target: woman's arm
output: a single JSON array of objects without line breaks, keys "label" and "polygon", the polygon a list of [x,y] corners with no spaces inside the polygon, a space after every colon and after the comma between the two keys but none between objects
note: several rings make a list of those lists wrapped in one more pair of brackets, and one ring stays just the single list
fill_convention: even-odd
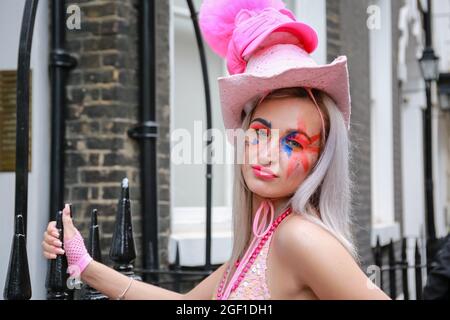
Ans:
[{"label": "woman's arm", "polygon": [[[123,298],[134,300],[178,300],[182,299],[189,300],[210,300],[213,295],[215,287],[224,271],[225,264],[216,270],[189,292],[185,294],[181,294],[139,281],[132,281],[130,286]],[[82,281],[113,299],[119,297],[128,287],[130,283],[130,278],[96,261],[92,261],[81,275]]]},{"label": "woman's arm", "polygon": [[[135,280],[132,281],[130,278],[103,264],[93,261],[92,261],[81,274],[82,281],[112,299],[116,299],[126,291],[126,292],[122,299],[137,300],[177,300],[184,299],[185,295],[167,290],[150,284]],[[131,280],[131,286],[129,287]]]},{"label": "woman's arm", "polygon": [[[82,281],[101,292],[112,299],[116,299],[123,295],[122,299],[157,299],[166,300],[189,299],[211,299],[213,295],[214,289],[224,271],[225,265],[219,268],[205,279],[187,294],[181,294],[139,281],[133,280],[109,267],[93,260],[86,254],[87,259],[85,264],[79,264],[84,268],[80,268]],[[42,243],[44,256],[49,259],[55,259],[57,254],[70,254],[74,250],[70,250],[66,253],[61,247],[62,247],[55,221],[51,221],[44,235],[44,240]],[[69,245],[74,245],[73,240],[83,251],[85,250],[82,238],[73,224],[68,205],[63,211],[64,237],[64,244]]]},{"label": "woman's arm", "polygon": [[367,277],[353,258],[338,240],[327,231],[312,222],[308,221],[300,216],[294,216],[280,226],[277,242],[283,253],[283,257],[296,275],[300,283],[307,285],[320,299],[339,300],[382,300],[391,299]]}]

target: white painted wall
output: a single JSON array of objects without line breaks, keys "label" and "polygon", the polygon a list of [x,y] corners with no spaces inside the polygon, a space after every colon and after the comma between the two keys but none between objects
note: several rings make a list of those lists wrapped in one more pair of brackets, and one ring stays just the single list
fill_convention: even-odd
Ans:
[{"label": "white painted wall", "polygon": [[[45,299],[46,262],[42,255],[40,245],[49,214],[48,204],[49,194],[48,190],[49,182],[50,125],[49,118],[50,112],[48,70],[48,5],[47,0],[41,0],[38,5],[31,58],[31,67],[33,71],[32,88],[33,95],[32,100],[32,170],[29,175],[28,214],[28,231],[27,246],[30,272],[33,294],[32,299]],[[6,70],[16,69],[19,37],[24,0],[1,0],[0,5],[0,39],[2,46],[0,53],[0,70]],[[1,205],[0,216],[0,288],[2,292],[5,283],[9,260],[11,243],[13,235],[14,199],[15,182],[14,173],[0,173],[0,201]]]},{"label": "white painted wall", "polygon": [[[407,243],[407,257],[409,265],[414,265],[414,254],[415,238],[423,239],[425,232],[425,206],[423,140],[422,112],[426,105],[424,84],[417,59],[422,50],[422,38],[420,16],[416,2],[412,0],[406,0],[400,14],[398,26],[402,32],[403,36],[399,41],[399,78],[402,82],[401,99],[401,130],[402,162],[403,220],[402,230],[404,237],[411,238]],[[410,269],[408,273],[409,285],[409,291],[412,297],[415,298],[415,289],[414,270]],[[424,263],[425,251],[423,247],[421,252]]]},{"label": "white painted wall", "polygon": [[393,145],[393,107],[392,88],[393,84],[392,77],[392,35],[391,12],[391,4],[389,0],[378,0],[372,3],[380,7],[380,29],[369,30],[370,44],[370,65],[371,71],[370,75],[371,91],[371,179],[372,201],[372,245],[375,244],[376,236],[379,235],[382,244],[388,242],[392,237],[395,241],[399,236],[399,225],[395,222],[394,207],[394,188],[393,155],[395,151]]},{"label": "white painted wall", "polygon": [[[450,178],[447,174],[450,167],[450,160],[449,156],[450,148],[450,123],[448,115],[443,113],[437,106],[433,114],[433,145],[435,157],[433,158],[434,174],[435,206],[435,216],[436,232],[438,237],[445,236],[450,230],[449,212],[450,208],[450,192],[449,188],[450,184]],[[437,54],[440,58],[440,71],[445,74],[450,72],[450,1],[440,1],[434,3],[433,10],[433,44]],[[438,107],[438,100],[435,96],[434,101]]]}]

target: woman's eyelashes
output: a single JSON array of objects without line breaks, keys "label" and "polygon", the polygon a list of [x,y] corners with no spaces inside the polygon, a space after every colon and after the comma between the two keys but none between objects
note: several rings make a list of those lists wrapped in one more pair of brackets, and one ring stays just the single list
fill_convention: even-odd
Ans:
[{"label": "woman's eyelashes", "polygon": [[[284,151],[287,147],[291,151],[302,150],[310,144],[310,141],[305,136],[297,132],[293,132],[295,133],[290,133],[280,139],[280,143]],[[254,130],[254,134],[250,140],[250,143],[254,145],[259,144],[260,140],[267,141],[272,135],[270,129],[262,125],[255,125],[250,127],[250,129]]]},{"label": "woman's eyelashes", "polygon": [[286,146],[293,150],[301,150],[305,148],[309,142],[307,138],[298,133],[290,133],[281,140],[283,144],[286,144]]},{"label": "woman's eyelashes", "polygon": [[267,140],[270,136],[270,128],[258,123],[254,123],[250,128],[250,129],[254,130],[254,135],[250,142],[254,145],[259,143],[259,140],[262,139]]}]

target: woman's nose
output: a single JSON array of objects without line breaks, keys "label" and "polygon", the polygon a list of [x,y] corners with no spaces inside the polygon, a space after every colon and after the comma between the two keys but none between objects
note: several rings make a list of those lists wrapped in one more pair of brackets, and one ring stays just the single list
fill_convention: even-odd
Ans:
[{"label": "woman's nose", "polygon": [[273,164],[273,163],[277,162],[278,157],[279,153],[279,144],[278,144],[276,139],[269,139],[265,141],[264,141],[258,145],[258,156],[259,164],[265,166]]}]

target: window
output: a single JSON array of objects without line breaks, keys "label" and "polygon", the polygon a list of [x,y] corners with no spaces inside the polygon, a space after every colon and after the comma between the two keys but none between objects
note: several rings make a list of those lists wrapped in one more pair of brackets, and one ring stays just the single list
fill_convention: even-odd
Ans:
[{"label": "window", "polygon": [[[203,148],[205,143],[198,134],[199,127],[202,133],[206,130],[206,111],[202,73],[199,54],[193,27],[185,0],[173,0],[172,13],[173,28],[172,37],[172,95],[171,130],[174,137],[183,132],[189,133],[191,138],[190,142],[191,158],[194,162],[194,151],[198,148]],[[180,263],[184,266],[190,266],[203,265],[205,257],[206,213],[206,163],[192,164],[175,164],[172,159],[171,170],[171,197],[172,215],[171,219],[172,227],[169,246],[169,259],[172,263],[175,258],[176,244],[178,243],[180,251]],[[231,219],[232,166],[225,164],[213,164],[212,205],[212,263],[217,264],[225,262],[231,253],[232,236]],[[224,132],[220,106],[217,78],[226,74],[224,61],[210,50],[205,43],[211,94],[213,127]],[[174,153],[174,145],[182,140],[172,140],[172,153]],[[194,1],[197,10],[199,10],[201,1]]]}]

